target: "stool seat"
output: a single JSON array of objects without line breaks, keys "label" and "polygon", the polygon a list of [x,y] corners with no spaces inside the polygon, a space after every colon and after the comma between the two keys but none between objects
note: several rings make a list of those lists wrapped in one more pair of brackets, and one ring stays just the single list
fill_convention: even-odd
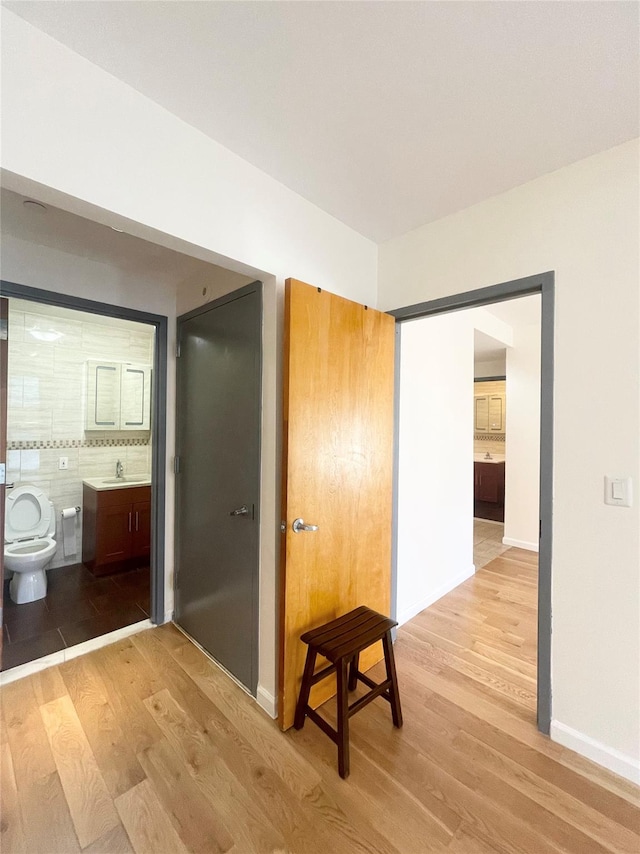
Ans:
[{"label": "stool seat", "polygon": [[[302,634],[300,640],[309,645],[294,722],[295,729],[301,729],[307,715],[338,745],[338,761],[340,777],[346,778],[349,773],[349,718],[378,696],[391,703],[393,724],[397,727],[402,727],[402,718],[391,636],[391,630],[398,623],[364,606],[360,606],[352,611],[325,624]],[[335,729],[308,704],[311,686],[335,672],[337,676],[337,728]],[[386,680],[378,684],[358,670],[359,653],[378,641],[382,641],[386,668]],[[359,680],[372,689],[349,706],[347,691],[355,689]],[[315,663],[318,653],[330,661],[330,665],[315,673]]]}]

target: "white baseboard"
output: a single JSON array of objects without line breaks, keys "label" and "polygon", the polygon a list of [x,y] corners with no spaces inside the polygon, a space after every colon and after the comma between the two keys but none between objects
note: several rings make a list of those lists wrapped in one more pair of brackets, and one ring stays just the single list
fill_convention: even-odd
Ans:
[{"label": "white baseboard", "polygon": [[428,607],[475,574],[475,566],[471,565],[469,569],[455,577],[443,585],[431,592],[420,600],[397,614],[396,618],[399,625],[403,625],[419,613]]},{"label": "white baseboard", "polygon": [[258,685],[256,699],[259,706],[274,720],[277,716],[276,699],[272,694],[267,691],[260,685]]},{"label": "white baseboard", "polygon": [[91,639],[87,641],[18,666],[0,673],[0,685],[4,685],[53,666],[58,665],[84,654],[109,645],[153,626],[150,620],[145,620],[124,627],[107,634]]},{"label": "white baseboard", "polygon": [[539,552],[539,546],[537,542],[535,543],[524,541],[506,537],[503,537],[502,542],[505,545],[519,548],[535,552]]},{"label": "white baseboard", "polygon": [[550,736],[552,740],[591,760],[605,768],[640,786],[640,761],[617,750],[601,743],[582,733],[554,719],[550,726]]}]

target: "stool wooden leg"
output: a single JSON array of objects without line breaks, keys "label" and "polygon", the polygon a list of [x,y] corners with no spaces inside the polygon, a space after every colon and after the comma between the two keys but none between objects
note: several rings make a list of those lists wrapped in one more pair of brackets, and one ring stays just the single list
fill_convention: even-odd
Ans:
[{"label": "stool wooden leg", "polygon": [[340,777],[345,778],[349,776],[349,722],[348,701],[347,660],[343,658],[336,661],[337,685],[337,722],[338,768]]},{"label": "stool wooden leg", "polygon": [[391,631],[388,631],[383,638],[383,645],[387,676],[387,679],[391,680],[390,693],[393,723],[397,728],[402,727],[403,722],[400,701],[392,640]]},{"label": "stool wooden leg", "polygon": [[359,663],[359,653],[356,653],[351,660],[349,668],[348,687],[348,691],[353,691],[357,686],[357,674]]},{"label": "stool wooden leg", "polygon": [[311,680],[314,672],[317,652],[310,646],[307,651],[305,666],[301,684],[299,696],[294,719],[294,727],[299,730],[303,727],[305,719],[307,706],[312,685]]}]

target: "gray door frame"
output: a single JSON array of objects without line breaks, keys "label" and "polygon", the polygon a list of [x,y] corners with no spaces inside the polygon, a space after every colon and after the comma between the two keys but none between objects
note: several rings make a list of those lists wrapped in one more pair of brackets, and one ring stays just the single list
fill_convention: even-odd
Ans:
[{"label": "gray door frame", "polygon": [[[253,592],[252,611],[252,621],[255,631],[251,652],[251,686],[245,686],[253,697],[257,696],[259,669],[259,608],[260,590],[259,583],[261,535],[260,531],[261,509],[262,427],[261,417],[258,424],[257,442],[258,446],[258,499],[255,510],[255,521],[258,527],[258,534],[256,542],[255,567],[256,584]],[[258,293],[260,305],[260,341],[257,371],[259,378],[259,410],[262,411],[263,360],[264,292],[263,282],[257,280],[177,317],[177,340],[179,348],[181,323],[252,293]],[[174,501],[176,525],[174,548],[174,602],[177,601],[178,589],[180,534],[177,523],[179,518],[179,485],[176,484]],[[176,433],[176,458],[181,454],[177,408],[175,415]],[[179,359],[176,359],[176,401],[180,399]],[[234,675],[230,674],[234,680],[240,684]]]},{"label": "gray door frame", "polygon": [[165,541],[165,491],[167,369],[167,337],[168,321],[167,317],[111,304],[45,290],[2,280],[0,287],[3,296],[28,300],[37,303],[59,306],[96,315],[112,317],[152,325],[156,330],[152,379],[152,441],[151,492],[150,619],[153,624],[164,623]]},{"label": "gray door frame", "polygon": [[542,733],[549,734],[551,719],[552,696],[551,687],[551,582],[553,515],[553,408],[555,275],[553,271],[542,273],[386,312],[396,318],[395,411],[394,472],[393,501],[392,615],[396,615],[397,603],[398,488],[399,426],[400,354],[402,322],[471,308],[475,308],[539,293],[541,297],[541,379],[540,444],[539,567],[538,576],[537,711],[537,726]]}]

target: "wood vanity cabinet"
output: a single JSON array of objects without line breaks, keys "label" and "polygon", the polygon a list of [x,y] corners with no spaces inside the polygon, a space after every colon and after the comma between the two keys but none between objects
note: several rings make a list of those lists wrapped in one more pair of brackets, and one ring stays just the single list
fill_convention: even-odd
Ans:
[{"label": "wood vanity cabinet", "polygon": [[476,502],[487,502],[497,504],[504,504],[505,484],[505,463],[492,463],[474,462],[474,498]]},{"label": "wood vanity cabinet", "polygon": [[504,522],[505,481],[505,463],[479,462],[474,462],[474,517]]},{"label": "wood vanity cabinet", "polygon": [[151,537],[151,489],[150,485],[103,490],[93,489],[85,484],[83,488],[83,516],[82,561],[97,576],[107,575],[128,567],[134,562],[149,558]]}]

